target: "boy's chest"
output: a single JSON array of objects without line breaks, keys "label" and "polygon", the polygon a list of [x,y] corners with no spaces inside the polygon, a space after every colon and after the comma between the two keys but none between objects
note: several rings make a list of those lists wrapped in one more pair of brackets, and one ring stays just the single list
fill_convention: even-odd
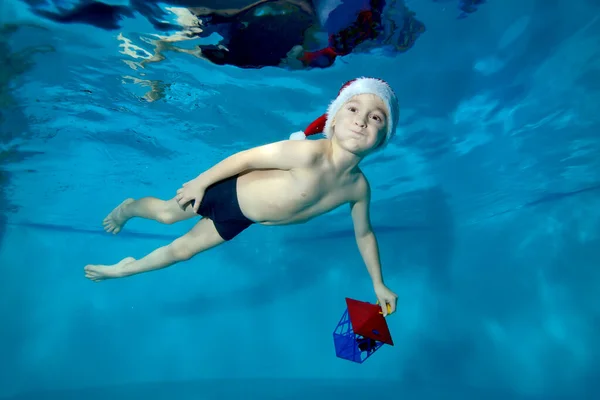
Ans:
[{"label": "boy's chest", "polygon": [[343,202],[346,198],[350,197],[355,185],[348,179],[337,179],[326,174],[321,174],[309,173],[301,171],[295,171],[292,174],[293,183],[290,195],[297,196],[298,200],[312,202],[329,199],[334,202]]}]

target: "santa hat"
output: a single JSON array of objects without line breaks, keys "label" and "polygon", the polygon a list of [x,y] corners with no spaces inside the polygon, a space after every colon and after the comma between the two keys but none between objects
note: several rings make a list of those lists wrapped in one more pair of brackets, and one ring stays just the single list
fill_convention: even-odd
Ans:
[{"label": "santa hat", "polygon": [[327,137],[331,137],[332,131],[332,120],[327,116],[334,116],[344,104],[354,96],[362,94],[374,94],[382,99],[387,108],[388,116],[388,124],[386,137],[381,147],[385,146],[389,140],[393,137],[398,123],[399,115],[399,106],[397,98],[390,86],[384,81],[380,79],[365,77],[361,77],[345,83],[341,88],[336,99],[330,103],[326,113],[322,115],[315,120],[303,131],[296,132],[290,135],[290,140],[302,140],[311,135],[322,133]]}]

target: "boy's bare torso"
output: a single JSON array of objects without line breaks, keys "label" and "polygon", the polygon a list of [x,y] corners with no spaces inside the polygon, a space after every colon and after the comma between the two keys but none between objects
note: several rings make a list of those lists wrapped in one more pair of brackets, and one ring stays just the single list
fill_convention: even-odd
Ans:
[{"label": "boy's bare torso", "polygon": [[358,200],[366,187],[365,179],[360,170],[340,175],[334,171],[325,153],[325,140],[322,144],[317,141],[314,149],[322,154],[309,164],[288,170],[253,170],[240,175],[237,183],[238,199],[242,211],[245,216],[255,222],[265,225],[280,225],[301,223],[328,212],[346,203]]}]

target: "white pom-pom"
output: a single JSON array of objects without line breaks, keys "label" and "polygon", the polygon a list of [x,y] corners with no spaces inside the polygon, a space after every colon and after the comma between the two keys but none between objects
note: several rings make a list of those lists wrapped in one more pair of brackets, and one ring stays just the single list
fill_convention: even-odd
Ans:
[{"label": "white pom-pom", "polygon": [[303,131],[299,131],[291,134],[289,138],[291,140],[302,140],[306,139],[306,136]]}]

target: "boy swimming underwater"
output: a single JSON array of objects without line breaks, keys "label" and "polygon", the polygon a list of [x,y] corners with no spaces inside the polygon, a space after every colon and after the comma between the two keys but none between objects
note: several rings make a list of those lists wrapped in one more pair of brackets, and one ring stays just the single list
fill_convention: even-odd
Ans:
[{"label": "boy swimming underwater", "polygon": [[379,257],[378,244],[370,223],[370,186],[358,165],[366,156],[386,146],[396,129],[399,113],[398,100],[387,82],[373,78],[358,78],[345,84],[324,115],[315,120],[305,131],[294,133],[290,139],[301,139],[316,133],[325,133],[326,139],[305,141],[287,140],[256,147],[232,155],[183,185],[172,200],[161,200],[156,198],[126,199],[105,218],[104,225],[106,232],[117,234],[130,218],[140,217],[168,224],[196,217],[203,217],[188,233],[138,260],[128,257],[113,265],[88,265],[84,268],[86,277],[94,281],[124,277],[159,269],[190,259],[196,255],[232,239],[253,224],[280,225],[301,223],[326,213],[344,204],[349,204],[358,247],[369,273],[384,316],[388,314],[387,305],[395,312],[397,296],[384,284]]}]

